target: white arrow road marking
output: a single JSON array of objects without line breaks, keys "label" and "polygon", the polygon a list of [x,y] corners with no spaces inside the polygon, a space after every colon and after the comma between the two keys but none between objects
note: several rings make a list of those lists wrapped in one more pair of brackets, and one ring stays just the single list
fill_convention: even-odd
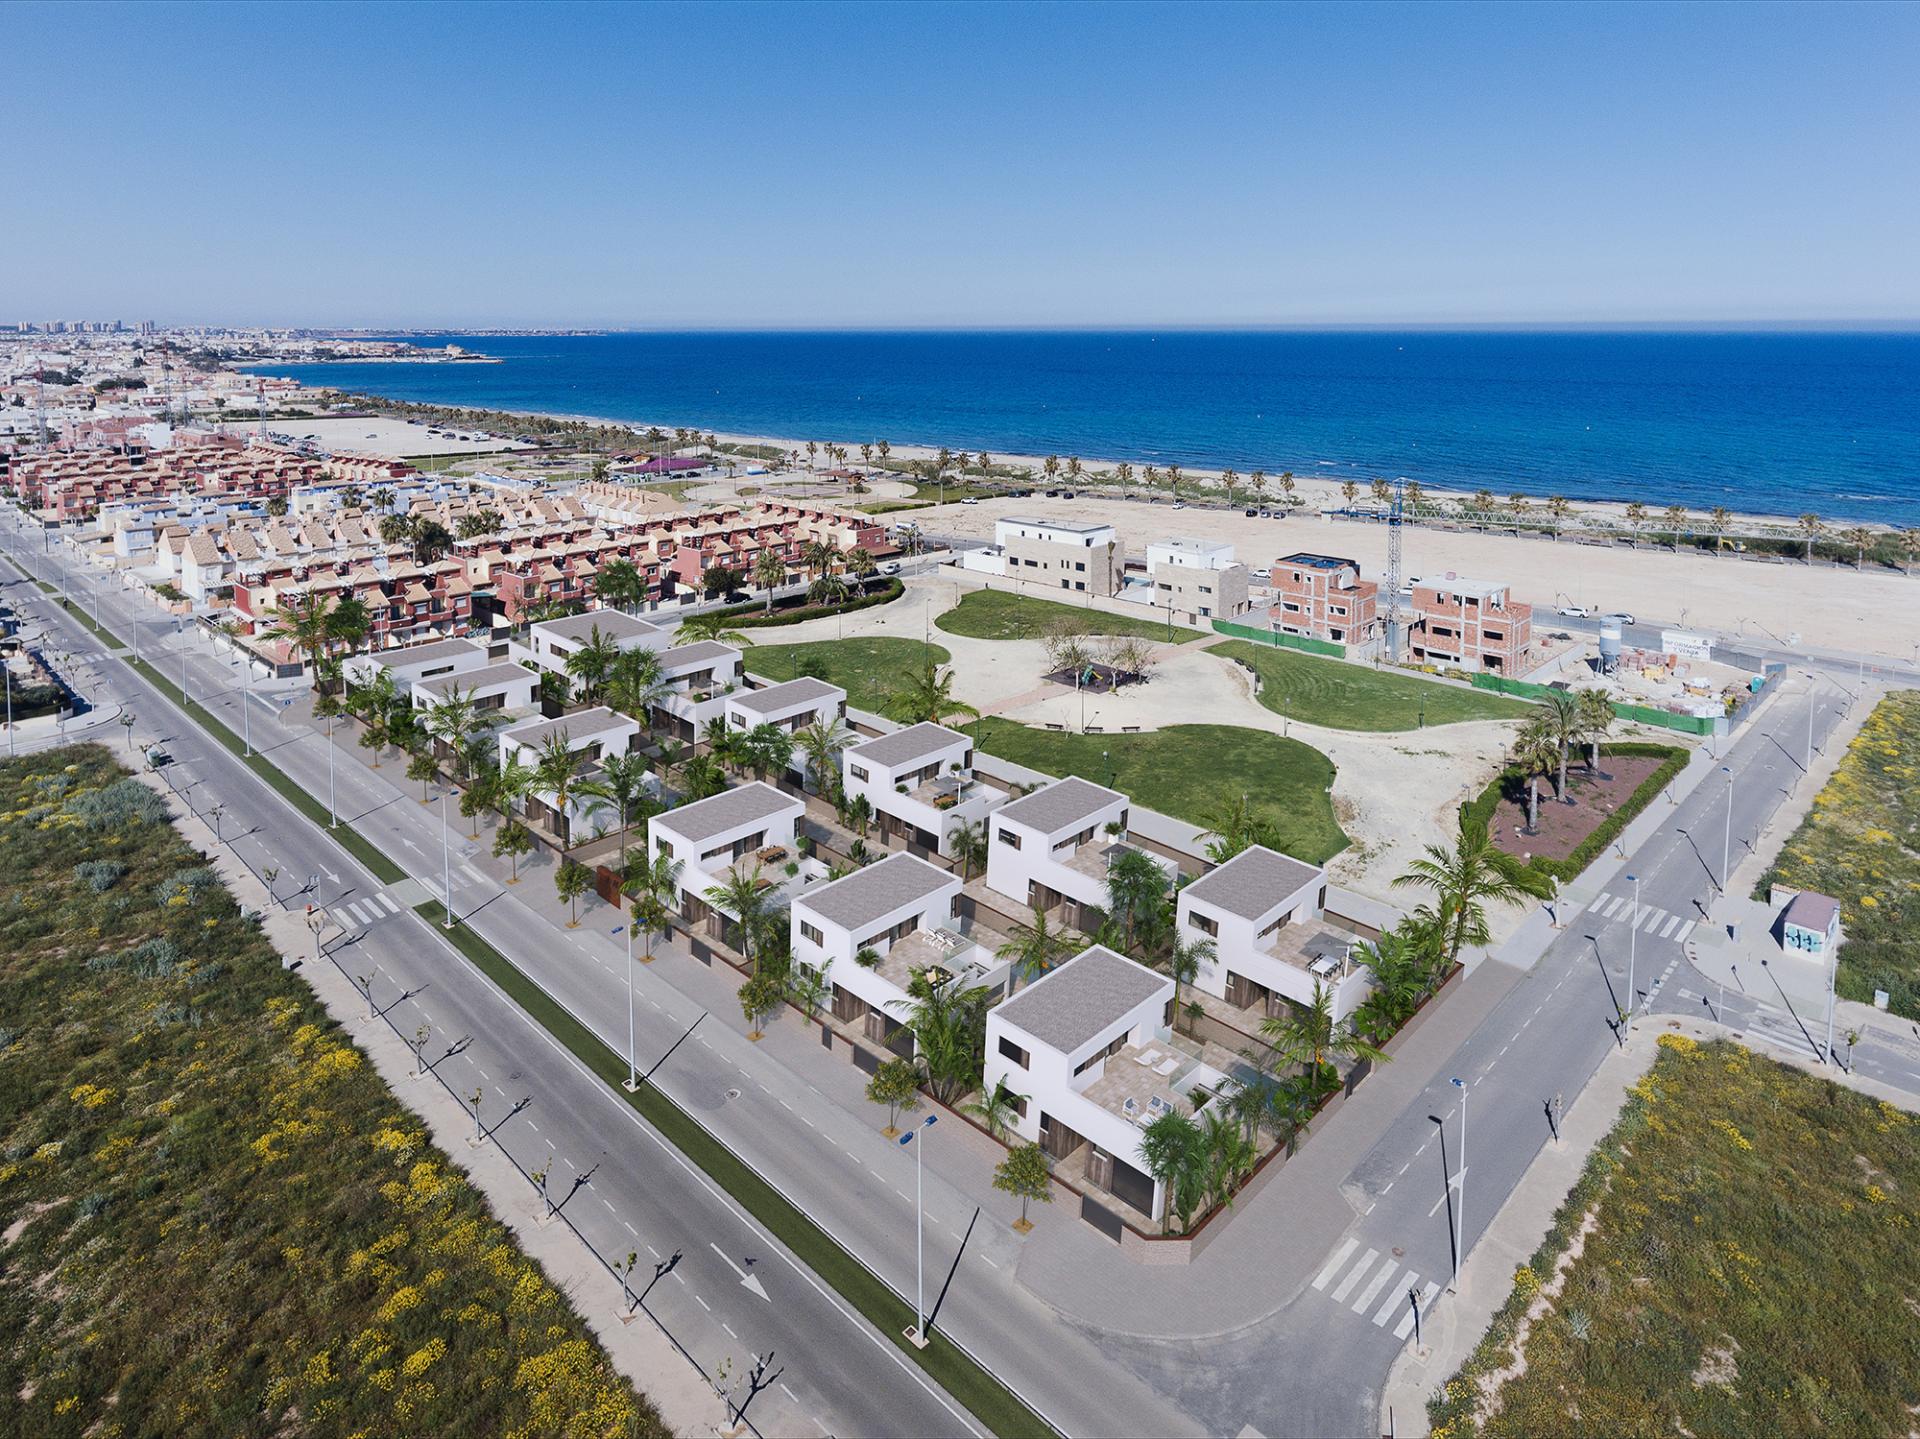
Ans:
[{"label": "white arrow road marking", "polygon": [[757,1276],[748,1275],[740,1266],[735,1264],[717,1245],[710,1242],[710,1247],[740,1278],[742,1286],[747,1288],[764,1300],[771,1300]]}]

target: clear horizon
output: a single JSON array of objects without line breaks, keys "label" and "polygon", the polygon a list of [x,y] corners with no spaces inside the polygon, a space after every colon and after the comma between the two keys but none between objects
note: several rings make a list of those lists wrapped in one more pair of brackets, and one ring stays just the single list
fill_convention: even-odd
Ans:
[{"label": "clear horizon", "polygon": [[10,142],[0,174],[18,198],[6,302],[22,319],[125,315],[181,323],[380,329],[1902,329],[1920,324],[1920,86],[1920,5],[912,6],[466,7],[456,28],[436,6],[18,6],[10,11]]}]

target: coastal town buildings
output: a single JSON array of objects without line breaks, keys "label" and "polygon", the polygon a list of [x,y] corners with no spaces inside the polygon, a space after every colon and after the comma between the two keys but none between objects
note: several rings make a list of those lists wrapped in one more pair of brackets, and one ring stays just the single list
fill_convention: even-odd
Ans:
[{"label": "coastal town buildings", "polygon": [[991,817],[985,886],[1024,910],[1055,912],[1067,924],[1090,934],[1098,929],[1108,902],[1106,878],[1110,862],[1125,846],[1130,801],[1124,793],[1069,776],[1000,806]]},{"label": "coastal town buildings", "polygon": [[1518,677],[1532,667],[1532,605],[1512,599],[1506,583],[1451,578],[1412,584],[1411,601],[1412,620],[1408,632],[1408,655],[1414,662],[1436,664]]},{"label": "coastal town buildings", "polygon": [[1227,543],[1178,538],[1150,542],[1145,551],[1154,605],[1168,611],[1173,619],[1196,625],[1212,618],[1234,618],[1245,614],[1251,607],[1248,569],[1235,560],[1235,546]]},{"label": "coastal town buildings", "polygon": [[1268,615],[1272,628],[1281,633],[1349,645],[1365,643],[1379,637],[1378,583],[1363,579],[1357,561],[1336,556],[1302,551],[1277,559],[1270,568],[1268,581],[1274,596]]}]

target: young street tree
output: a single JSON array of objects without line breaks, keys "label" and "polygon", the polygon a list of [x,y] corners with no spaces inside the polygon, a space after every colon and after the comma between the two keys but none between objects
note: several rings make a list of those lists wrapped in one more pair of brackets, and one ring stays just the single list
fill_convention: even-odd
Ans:
[{"label": "young street tree", "polygon": [[748,978],[740,989],[739,1000],[743,1015],[750,1025],[748,1040],[757,1041],[763,1037],[765,1020],[785,1001],[785,977],[769,968],[760,970]]},{"label": "young street tree", "polygon": [[570,858],[564,858],[555,873],[554,883],[559,897],[571,905],[571,917],[567,924],[567,928],[577,928],[579,923],[578,901],[593,886],[592,872],[584,865]]},{"label": "young street tree", "polygon": [[509,857],[511,862],[511,875],[509,883],[518,883],[517,867],[519,859],[532,849],[534,842],[531,832],[517,820],[510,819],[498,828],[492,846],[493,857]]},{"label": "young street tree", "polygon": [[904,1058],[894,1058],[880,1065],[870,1079],[866,1093],[870,1101],[888,1107],[888,1121],[883,1133],[888,1139],[898,1135],[897,1118],[902,1109],[911,1112],[919,1107],[920,1069],[914,1061]]},{"label": "young street tree", "polygon": [[993,1187],[1021,1199],[1021,1215],[1012,1228],[1021,1233],[1030,1232],[1033,1226],[1028,1217],[1029,1201],[1052,1203],[1050,1170],[1044,1150],[1037,1144],[1026,1144],[1012,1149],[994,1172]]}]

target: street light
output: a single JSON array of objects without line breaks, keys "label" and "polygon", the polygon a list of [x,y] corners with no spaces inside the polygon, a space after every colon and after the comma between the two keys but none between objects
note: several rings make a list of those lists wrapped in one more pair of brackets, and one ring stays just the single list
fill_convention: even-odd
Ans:
[{"label": "street light", "polygon": [[635,1054],[635,1016],[633,935],[634,923],[614,927],[611,932],[616,935],[626,932],[626,974],[629,1016],[629,1077],[624,1086],[630,1093],[638,1089],[637,1068]]},{"label": "street light", "polygon": [[1637,935],[1641,914],[1639,877],[1631,874],[1625,877],[1634,885],[1634,902],[1629,921],[1630,953],[1629,960],[1629,991],[1626,1017],[1629,1025],[1636,1006],[1635,977],[1635,962],[1637,954]]},{"label": "street light", "polygon": [[[914,1149],[916,1165],[916,1324],[906,1337],[918,1347],[924,1348],[928,1341],[924,1329],[924,1302],[923,1279],[924,1272],[922,1174],[921,1153],[925,1144]],[[930,1114],[919,1124],[902,1135],[897,1142],[904,1147],[911,1146],[916,1136],[936,1123],[938,1117]]]},{"label": "street light", "polygon": [[1457,1172],[1458,1196],[1454,1205],[1454,1232],[1452,1288],[1457,1292],[1459,1272],[1462,1259],[1464,1200],[1464,1178],[1466,1170],[1466,1134],[1468,1093],[1464,1080],[1454,1076],[1449,1082],[1460,1091],[1460,1149]]},{"label": "street light", "polygon": [[1723,839],[1723,864],[1721,874],[1720,888],[1723,896],[1727,894],[1730,881],[1730,838],[1733,807],[1733,772],[1729,766],[1722,765],[1719,770],[1728,776],[1727,785],[1727,801]]},{"label": "street light", "polygon": [[443,927],[450,930],[455,926],[451,900],[450,863],[450,844],[447,811],[447,798],[453,787],[450,783],[441,790],[440,805],[443,848],[443,885],[446,911]]}]

